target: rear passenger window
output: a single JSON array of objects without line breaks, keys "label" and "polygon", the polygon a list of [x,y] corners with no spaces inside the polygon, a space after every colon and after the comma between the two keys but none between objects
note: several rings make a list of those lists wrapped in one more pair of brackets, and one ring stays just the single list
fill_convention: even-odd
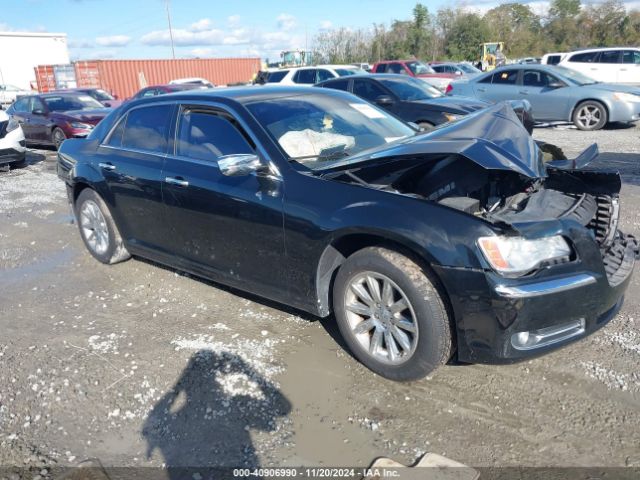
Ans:
[{"label": "rear passenger window", "polygon": [[594,52],[590,52],[580,53],[572,55],[568,62],[590,63],[597,62],[600,52],[596,51]]},{"label": "rear passenger window", "polygon": [[385,73],[387,70],[387,64],[380,64],[376,66],[375,73]]},{"label": "rear passenger window", "polygon": [[129,112],[127,117],[122,139],[122,147],[134,149],[144,150],[156,153],[165,153],[167,141],[166,137],[171,109],[171,105],[154,105],[156,106],[143,107],[135,109]]},{"label": "rear passenger window", "polygon": [[215,161],[219,157],[232,154],[247,154],[254,153],[254,150],[245,137],[231,121],[223,116],[214,113],[185,110],[180,119],[178,140],[176,154],[180,156],[194,159]]},{"label": "rear passenger window", "polygon": [[506,70],[494,73],[492,77],[492,84],[498,84],[515,85],[517,80],[518,70]]}]

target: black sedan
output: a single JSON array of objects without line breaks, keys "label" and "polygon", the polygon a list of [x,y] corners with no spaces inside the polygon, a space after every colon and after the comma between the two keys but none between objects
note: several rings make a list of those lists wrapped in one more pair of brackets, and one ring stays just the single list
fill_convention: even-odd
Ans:
[{"label": "black sedan", "polygon": [[129,102],[102,121],[86,140],[66,140],[58,153],[58,175],[64,180],[85,247],[100,262],[111,264],[138,255],[325,317],[333,314],[350,349],[368,368],[392,380],[417,380],[454,356],[460,361],[493,363],[510,362],[538,355],[581,338],[604,326],[620,308],[634,265],[638,244],[618,230],[619,175],[581,169],[598,153],[595,146],[574,160],[558,159],[543,164],[543,156],[509,104],[497,104],[424,134],[358,97],[337,90],[294,87],[248,88],[196,91]]},{"label": "black sedan", "polygon": [[458,97],[448,97],[434,87],[419,79],[403,75],[391,74],[367,74],[329,80],[316,85],[318,87],[331,88],[350,92],[387,110],[405,121],[417,124],[424,130],[431,130],[435,126],[446,122],[455,120],[474,111],[487,107],[489,103],[474,98]]}]

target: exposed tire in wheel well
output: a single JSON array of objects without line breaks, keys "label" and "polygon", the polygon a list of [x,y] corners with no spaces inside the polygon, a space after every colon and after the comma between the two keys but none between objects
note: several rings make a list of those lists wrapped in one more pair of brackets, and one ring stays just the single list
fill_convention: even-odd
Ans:
[{"label": "exposed tire in wheel well", "polygon": [[[447,292],[439,278],[425,259],[412,249],[400,243],[387,238],[371,234],[349,234],[336,239],[326,247],[320,259],[316,273],[316,291],[319,315],[325,317],[332,313],[331,294],[335,278],[340,267],[347,257],[359,250],[369,247],[383,247],[400,253],[410,258],[419,265],[434,285],[443,299],[450,319],[454,319],[453,312]],[[455,324],[451,328],[455,333]]]}]

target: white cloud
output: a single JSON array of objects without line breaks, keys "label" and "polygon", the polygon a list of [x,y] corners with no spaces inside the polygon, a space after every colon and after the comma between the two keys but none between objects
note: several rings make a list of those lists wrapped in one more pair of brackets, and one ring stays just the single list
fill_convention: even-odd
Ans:
[{"label": "white cloud", "polygon": [[216,49],[209,47],[198,47],[190,50],[189,53],[192,56],[201,58],[206,57],[211,57],[215,56],[217,52]]},{"label": "white cloud", "polygon": [[230,28],[234,28],[239,26],[240,24],[241,19],[240,15],[232,15],[228,17],[227,21]]},{"label": "white cloud", "polygon": [[332,28],[333,27],[333,23],[332,22],[328,20],[325,20],[320,22],[320,29],[323,30],[328,30]]},{"label": "white cloud", "polygon": [[276,18],[278,29],[284,31],[289,31],[295,28],[298,25],[294,16],[286,13],[282,13]]},{"label": "white cloud", "polygon": [[127,45],[131,42],[131,37],[124,35],[114,35],[112,36],[105,36],[97,37],[95,41],[97,45],[105,47],[122,47]]},{"label": "white cloud", "polygon": [[0,32],[4,32],[13,31],[14,29],[9,26],[9,24],[1,22],[0,23]]},{"label": "white cloud", "polygon": [[188,30],[194,32],[201,32],[205,31],[213,29],[212,28],[212,24],[211,20],[207,18],[203,18],[191,24]]}]

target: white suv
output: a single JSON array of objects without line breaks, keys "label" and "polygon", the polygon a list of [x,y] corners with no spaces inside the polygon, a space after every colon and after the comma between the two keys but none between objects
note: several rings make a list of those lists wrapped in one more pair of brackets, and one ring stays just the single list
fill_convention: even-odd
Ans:
[{"label": "white suv", "polygon": [[301,67],[277,69],[268,69],[266,77],[266,84],[290,85],[308,85],[310,86],[323,81],[338,77],[357,74],[366,72],[356,66],[350,65],[319,65],[317,66]]},{"label": "white suv", "polygon": [[21,127],[19,123],[4,111],[0,109],[0,167],[9,164],[12,166],[20,166],[24,164],[26,159],[26,149],[25,138]]},{"label": "white suv", "polygon": [[558,65],[573,69],[590,77],[597,81],[608,83],[640,84],[640,49],[631,47],[619,47],[617,48],[601,48],[584,50],[572,52],[564,56]]}]

